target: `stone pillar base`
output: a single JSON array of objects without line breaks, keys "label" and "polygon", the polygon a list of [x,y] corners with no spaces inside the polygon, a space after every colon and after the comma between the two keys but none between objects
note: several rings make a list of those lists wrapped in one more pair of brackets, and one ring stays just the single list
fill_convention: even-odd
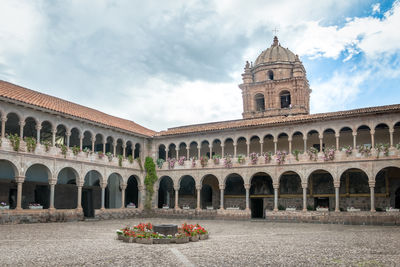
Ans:
[{"label": "stone pillar base", "polygon": [[273,211],[276,212],[279,210],[274,208]]},{"label": "stone pillar base", "polygon": [[303,207],[302,212],[307,212],[307,210],[308,209],[304,208]]}]

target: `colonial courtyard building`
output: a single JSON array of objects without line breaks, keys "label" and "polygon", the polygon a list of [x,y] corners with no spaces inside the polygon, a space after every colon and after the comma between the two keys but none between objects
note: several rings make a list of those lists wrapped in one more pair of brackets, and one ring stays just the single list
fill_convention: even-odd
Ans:
[{"label": "colonial courtyard building", "polygon": [[145,195],[143,162],[146,156],[152,157],[157,166],[158,180],[154,186],[152,209],[161,216],[183,216],[245,218],[257,217],[278,218],[319,214],[325,217],[341,218],[349,215],[357,217],[367,216],[383,223],[399,223],[400,193],[400,104],[310,115],[309,101],[311,93],[303,64],[297,55],[281,46],[276,36],[271,46],[260,54],[254,63],[246,63],[242,77],[243,119],[178,127],[159,132],[153,131],[131,121],[111,116],[98,111],[0,80],[1,145],[0,150],[0,202],[5,202],[9,209],[0,209],[0,219],[2,223],[30,221],[69,220],[91,217],[105,218],[140,215],[143,209]]}]

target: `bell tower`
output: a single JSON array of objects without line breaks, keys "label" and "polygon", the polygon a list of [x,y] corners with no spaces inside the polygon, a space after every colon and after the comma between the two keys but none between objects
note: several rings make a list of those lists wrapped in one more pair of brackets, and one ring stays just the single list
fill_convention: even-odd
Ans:
[{"label": "bell tower", "polygon": [[242,75],[243,83],[238,86],[242,90],[243,106],[243,119],[250,118],[282,116],[291,116],[296,115],[309,114],[309,101],[311,92],[304,67],[298,56],[288,49],[281,46],[275,35],[272,45],[258,56],[254,64],[247,61]]}]

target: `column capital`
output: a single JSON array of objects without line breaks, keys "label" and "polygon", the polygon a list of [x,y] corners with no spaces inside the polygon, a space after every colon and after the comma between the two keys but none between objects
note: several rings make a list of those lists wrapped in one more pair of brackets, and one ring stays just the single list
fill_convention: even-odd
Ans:
[{"label": "column capital", "polygon": [[20,122],[19,120],[19,125],[23,127],[24,125],[25,127],[25,120],[21,120]]},{"label": "column capital", "polygon": [[370,132],[371,135],[374,135],[375,133],[375,129],[371,129]]},{"label": "column capital", "polygon": [[222,190],[226,189],[225,188],[225,185],[219,185],[219,189]]},{"label": "column capital", "polygon": [[334,184],[334,188],[340,188],[340,181],[335,181]]},{"label": "column capital", "polygon": [[335,133],[335,138],[340,138],[340,133]]},{"label": "column capital", "polygon": [[374,188],[375,186],[375,181],[369,181],[369,186],[370,188]]},{"label": "column capital", "polygon": [[288,139],[288,142],[291,142],[292,140],[292,138],[290,136]]},{"label": "column capital", "polygon": [[107,187],[107,183],[106,182],[102,182],[100,185],[102,189],[105,189]]},{"label": "column capital", "polygon": [[91,141],[94,142],[96,141],[96,138],[95,137],[91,137]]},{"label": "column capital", "polygon": [[68,138],[69,137],[71,136],[71,131],[69,131],[67,130],[65,134]]},{"label": "column capital", "polygon": [[23,183],[25,179],[25,176],[15,176],[14,178],[17,183]]},{"label": "column capital", "polygon": [[225,144],[221,143],[221,147],[224,147],[224,145]]},{"label": "column capital", "polygon": [[319,139],[323,139],[323,134],[319,134]]},{"label": "column capital", "polygon": [[275,189],[279,189],[279,183],[273,183],[273,188]]},{"label": "column capital", "polygon": [[394,128],[389,128],[389,133],[394,133]]},{"label": "column capital", "polygon": [[35,129],[38,131],[40,131],[42,128],[41,124],[36,124]]},{"label": "column capital", "polygon": [[7,116],[3,115],[2,117],[1,115],[1,120],[2,122],[6,122],[7,120]]},{"label": "column capital", "polygon": [[244,188],[247,190],[249,190],[251,186],[250,184],[246,183],[245,185],[244,183]]},{"label": "column capital", "polygon": [[357,136],[357,131],[353,131],[352,134],[353,136]]},{"label": "column capital", "polygon": [[196,185],[196,190],[201,190],[202,189],[202,185]]},{"label": "column capital", "polygon": [[180,187],[181,186],[174,186],[174,190],[177,191],[179,191]]},{"label": "column capital", "polygon": [[307,189],[308,187],[308,183],[301,183],[303,189]]},{"label": "column capital", "polygon": [[57,132],[57,128],[54,128],[53,126],[52,131],[51,129],[52,134],[56,134]]},{"label": "column capital", "polygon": [[263,140],[259,140],[261,141],[258,143],[263,144],[264,143]]},{"label": "column capital", "polygon": [[307,141],[307,136],[303,136],[303,141]]},{"label": "column capital", "polygon": [[127,186],[127,184],[122,184],[121,186],[120,184],[121,190],[126,190]]}]

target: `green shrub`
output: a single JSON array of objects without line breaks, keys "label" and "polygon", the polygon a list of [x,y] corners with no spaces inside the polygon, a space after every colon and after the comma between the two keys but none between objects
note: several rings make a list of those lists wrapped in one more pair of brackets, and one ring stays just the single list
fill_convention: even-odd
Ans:
[{"label": "green shrub", "polygon": [[153,197],[154,189],[154,184],[158,179],[156,172],[155,164],[154,163],[152,158],[150,157],[146,157],[144,167],[146,171],[146,176],[144,182],[146,190],[146,195],[145,208],[149,210],[151,209],[152,195]]}]

